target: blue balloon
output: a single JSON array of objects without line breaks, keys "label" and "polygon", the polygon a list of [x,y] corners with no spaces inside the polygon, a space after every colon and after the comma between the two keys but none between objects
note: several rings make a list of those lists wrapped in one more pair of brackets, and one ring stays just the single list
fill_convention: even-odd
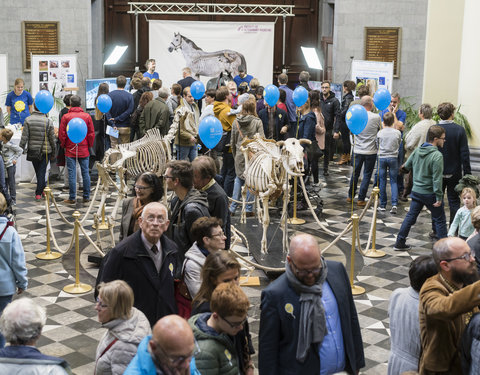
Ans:
[{"label": "blue balloon", "polygon": [[279,99],[280,95],[280,93],[278,87],[274,85],[270,84],[265,87],[264,92],[264,98],[268,105],[271,107],[275,106]]},{"label": "blue balloon", "polygon": [[381,111],[385,110],[389,105],[391,101],[391,96],[390,92],[386,89],[385,88],[381,88],[375,92],[373,99],[375,105],[377,109]]},{"label": "blue balloon", "polygon": [[205,88],[204,84],[200,81],[196,81],[194,82],[193,82],[190,88],[191,95],[195,98],[194,99],[198,100],[202,99],[202,98],[205,93]]},{"label": "blue balloon", "polygon": [[212,149],[216,146],[222,137],[223,129],[220,121],[214,116],[210,115],[205,118],[200,122],[199,127],[199,131],[198,133],[200,138],[203,143],[207,148]]},{"label": "blue balloon", "polygon": [[83,141],[85,138],[87,134],[87,126],[85,122],[82,118],[75,117],[70,120],[67,125],[67,133],[68,137],[72,142],[77,144]]},{"label": "blue balloon", "polygon": [[362,105],[356,104],[349,108],[345,116],[346,121],[347,125],[351,132],[356,135],[361,133],[367,125],[368,119],[368,114],[365,108]]},{"label": "blue balloon", "polygon": [[52,108],[54,104],[54,99],[52,95],[49,91],[45,90],[41,90],[36,94],[35,99],[35,104],[38,110],[42,113],[47,114]]},{"label": "blue balloon", "polygon": [[103,94],[99,96],[97,100],[97,107],[101,113],[106,113],[111,109],[112,105],[112,100],[109,95],[105,94]]},{"label": "blue balloon", "polygon": [[297,107],[300,107],[304,105],[307,101],[308,97],[308,91],[302,86],[298,86],[294,91],[292,97],[293,101]]}]

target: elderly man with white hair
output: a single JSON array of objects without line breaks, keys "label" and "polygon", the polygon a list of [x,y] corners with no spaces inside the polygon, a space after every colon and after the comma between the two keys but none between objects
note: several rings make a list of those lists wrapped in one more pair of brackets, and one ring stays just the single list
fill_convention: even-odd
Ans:
[{"label": "elderly man with white hair", "polygon": [[21,298],[12,302],[4,309],[0,319],[0,330],[10,345],[0,350],[0,374],[34,374],[63,375],[72,373],[68,364],[65,360],[55,357],[42,354],[35,346],[41,334],[43,328],[46,322],[46,312],[44,308],[37,304],[32,299],[26,298]]}]

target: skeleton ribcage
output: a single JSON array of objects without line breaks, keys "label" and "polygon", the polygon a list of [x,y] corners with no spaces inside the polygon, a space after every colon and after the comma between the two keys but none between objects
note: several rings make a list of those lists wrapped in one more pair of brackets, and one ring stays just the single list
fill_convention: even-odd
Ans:
[{"label": "skeleton ribcage", "polygon": [[268,185],[275,182],[275,171],[273,159],[270,155],[263,153],[259,152],[254,154],[252,158],[249,163],[248,167],[244,173],[245,179],[245,183],[248,188],[257,195],[268,190]]}]

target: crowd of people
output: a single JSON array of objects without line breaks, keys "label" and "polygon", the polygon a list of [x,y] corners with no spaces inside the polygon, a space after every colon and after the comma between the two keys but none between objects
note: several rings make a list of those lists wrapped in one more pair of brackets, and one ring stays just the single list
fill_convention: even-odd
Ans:
[{"label": "crowd of people", "polygon": [[[17,79],[6,103],[11,123],[24,126],[19,147],[11,144],[12,130],[4,129],[0,134],[3,146],[0,167],[0,212],[15,204],[15,162],[23,152],[33,164],[37,175],[36,200],[42,199],[49,160],[64,166],[64,181],[70,193],[64,204],[76,204],[77,178],[86,204],[90,199],[91,157],[101,158],[106,149],[141,138],[149,129],[156,128],[173,142],[173,158],[162,177],[147,171],[134,179],[131,196],[123,201],[118,244],[105,255],[99,270],[95,295],[98,320],[106,331],[96,350],[95,374],[254,374],[254,350],[248,322],[249,299],[239,286],[240,264],[230,252],[231,216],[235,216],[244,183],[245,160],[240,148],[245,139],[258,135],[278,141],[291,137],[312,141],[305,147],[305,181],[311,190],[320,188],[319,162],[323,156],[323,177],[328,177],[336,149],[340,149],[338,165],[354,165],[346,201],[361,208],[367,204],[370,182],[380,187],[379,213],[386,216],[388,180],[390,184],[390,215],[397,215],[399,201],[411,201],[393,249],[408,252],[407,237],[424,205],[432,214],[432,238],[436,239],[431,256],[418,257],[409,268],[411,287],[394,291],[390,303],[391,353],[388,374],[417,371],[421,374],[458,374],[479,367],[478,339],[480,284],[476,260],[480,259],[480,208],[476,208],[477,186],[455,189],[462,177],[471,173],[468,143],[464,128],[454,123],[455,107],[450,103],[438,104],[439,123],[434,122],[431,104],[420,105],[419,122],[407,132],[406,113],[400,109],[400,95],[394,92],[389,107],[378,112],[367,86],[357,88],[354,101],[354,81],[343,82],[343,99],[337,99],[327,80],[321,83],[321,91],[310,89],[308,72],[301,72],[298,83],[309,91],[307,102],[299,108],[295,107],[287,73],[278,74],[279,100],[273,107],[263,100],[263,88],[257,79],[243,71],[226,85],[207,90],[203,102],[194,100],[189,87],[195,81],[189,68],[182,69],[182,78],[169,89],[163,87],[154,60],[148,59],[145,73],[136,72],[131,81],[132,91],[125,91],[127,77],[117,76],[117,89],[110,92],[107,84],[100,84],[97,95],[108,94],[113,101],[109,113],[85,113],[79,95],[67,95],[57,129],[49,118],[37,110],[21,79]],[[291,238],[284,274],[262,291],[258,355],[259,374],[358,374],[365,364],[360,326],[345,267],[340,263],[324,259],[315,237],[301,233]],[[27,298],[11,299],[27,288],[27,272],[22,244],[11,222],[0,215],[0,313],[0,338],[11,345],[0,350],[0,369],[7,373],[27,365],[45,372],[59,375],[70,371],[63,359],[43,355],[34,347],[46,322],[45,310]],[[198,135],[199,123],[207,116],[216,116],[223,128],[222,138],[214,150],[207,150]],[[352,137],[344,117],[354,103],[364,107],[369,117],[364,131]],[[67,123],[78,116],[87,124],[87,136],[78,144],[68,138]],[[444,198],[446,189],[450,216],[449,230],[446,220]],[[168,191],[172,195],[168,207],[161,203]],[[253,205],[246,205],[247,217],[255,215]],[[254,193],[247,191],[247,201],[251,201]]]}]

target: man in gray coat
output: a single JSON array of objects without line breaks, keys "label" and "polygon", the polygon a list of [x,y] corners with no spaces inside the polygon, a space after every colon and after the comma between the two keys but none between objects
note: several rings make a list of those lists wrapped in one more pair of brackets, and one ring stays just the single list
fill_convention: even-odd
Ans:
[{"label": "man in gray coat", "polygon": [[358,196],[357,206],[364,207],[366,204],[365,198],[367,193],[377,156],[377,148],[376,139],[378,131],[381,129],[381,120],[379,115],[372,112],[374,107],[372,96],[367,95],[361,98],[360,104],[367,110],[368,116],[368,121],[366,126],[360,134],[355,135],[353,146],[353,155],[355,168],[350,179],[350,185],[348,193],[347,202],[351,202],[355,195],[358,181],[362,167],[364,167],[363,177]]}]

